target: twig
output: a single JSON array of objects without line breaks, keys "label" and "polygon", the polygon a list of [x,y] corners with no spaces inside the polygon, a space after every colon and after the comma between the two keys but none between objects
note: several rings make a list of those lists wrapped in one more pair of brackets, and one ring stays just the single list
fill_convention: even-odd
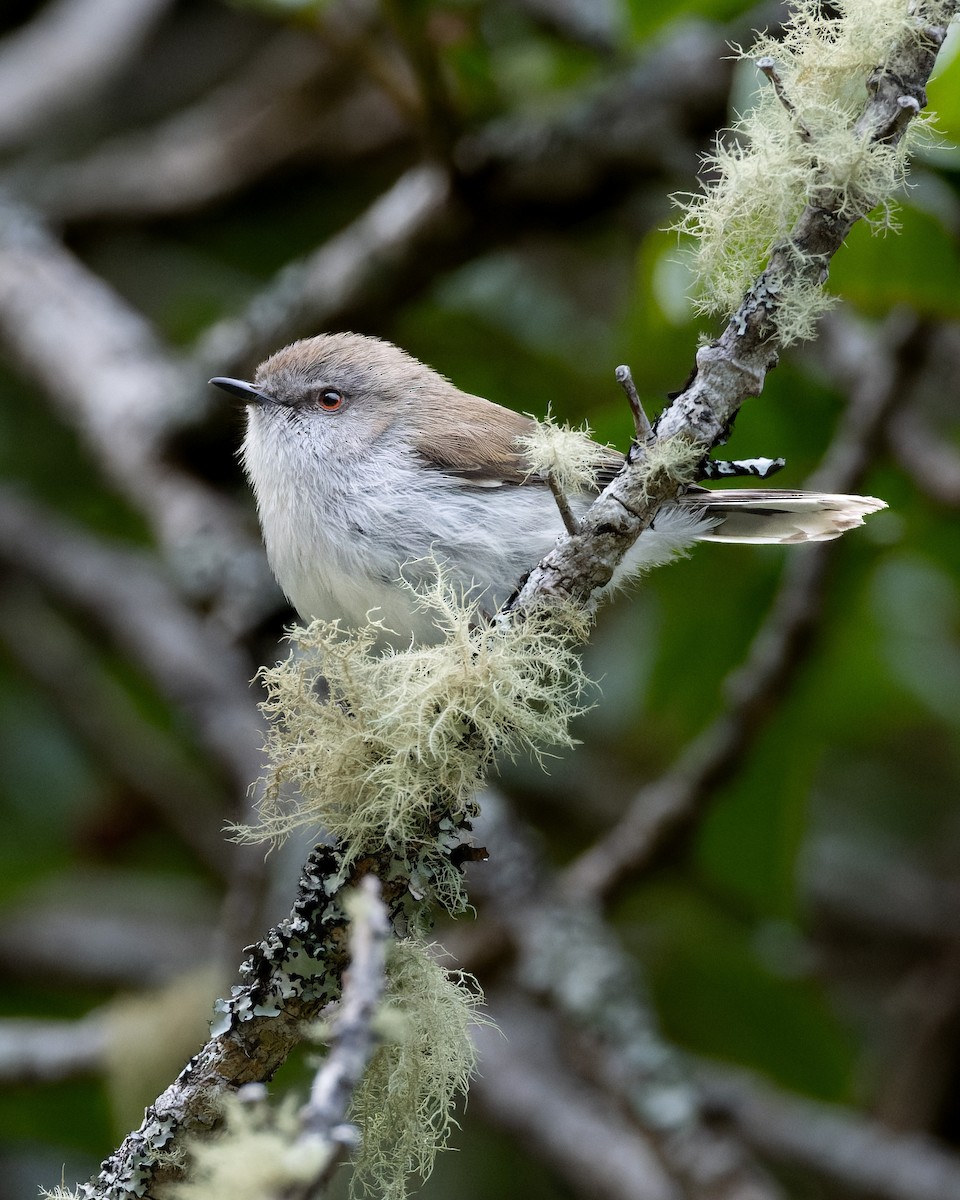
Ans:
[{"label": "twig", "polygon": [[[351,1127],[344,1128],[350,1103],[377,1044],[374,1021],[384,991],[387,942],[390,932],[386,908],[381,900],[379,881],[369,874],[361,882],[358,893],[350,907],[350,965],[344,977],[343,998],[332,1021],[329,1054],[314,1077],[309,1100],[300,1113],[302,1136],[319,1136],[340,1151],[331,1155],[321,1176],[303,1189],[305,1199],[318,1194],[329,1181],[342,1153],[354,1144],[357,1136]],[[297,1193],[292,1189],[289,1200],[297,1200]]]},{"label": "twig", "polygon": [[793,121],[798,134],[804,142],[809,142],[813,139],[810,131],[800,118],[796,108],[787,92],[775,60],[769,56],[762,56],[756,60],[756,67],[769,79],[773,86],[778,99]]},{"label": "twig", "polygon": [[573,512],[566,495],[560,486],[555,474],[551,470],[546,476],[548,485],[556,503],[566,530],[569,534],[574,535],[579,532],[579,521]]},{"label": "twig", "polygon": [[652,436],[652,427],[644,409],[629,366],[625,364],[617,367],[614,375],[627,396],[633,416],[634,421],[636,442],[642,447]]}]

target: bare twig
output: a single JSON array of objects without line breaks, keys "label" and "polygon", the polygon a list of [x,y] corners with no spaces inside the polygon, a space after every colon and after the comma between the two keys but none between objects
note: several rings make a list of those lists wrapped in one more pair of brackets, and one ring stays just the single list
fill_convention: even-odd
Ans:
[{"label": "bare twig", "polygon": [[547,473],[547,482],[556,503],[566,530],[569,534],[574,535],[579,531],[579,522],[572,510],[567,497],[560,485],[553,471]]},{"label": "bare twig", "polygon": [[615,373],[616,378],[627,396],[633,415],[636,441],[642,445],[652,436],[652,427],[644,409],[629,366],[624,364],[617,367]]}]

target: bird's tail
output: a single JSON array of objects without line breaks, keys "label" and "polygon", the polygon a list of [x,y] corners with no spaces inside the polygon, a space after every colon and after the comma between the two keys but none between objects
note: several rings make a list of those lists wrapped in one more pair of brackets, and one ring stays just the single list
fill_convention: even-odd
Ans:
[{"label": "bird's tail", "polygon": [[783,544],[830,540],[863,523],[864,516],[887,507],[884,501],[871,497],[770,489],[717,490],[693,489],[679,498],[678,505],[692,513],[699,512],[709,521],[716,521],[708,531],[697,534],[697,539],[724,542]]}]

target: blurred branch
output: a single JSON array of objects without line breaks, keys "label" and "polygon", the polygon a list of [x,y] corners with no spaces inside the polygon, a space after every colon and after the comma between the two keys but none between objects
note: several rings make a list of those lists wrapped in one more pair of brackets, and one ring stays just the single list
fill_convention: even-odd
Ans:
[{"label": "blurred branch", "polygon": [[804,896],[815,917],[853,927],[861,937],[865,934],[885,940],[901,938],[924,942],[952,941],[958,937],[957,914],[960,909],[960,881],[939,879],[905,861],[872,849],[861,841],[821,837],[808,846],[802,860],[802,885]]},{"label": "blurred branch", "polygon": [[195,596],[214,598],[218,617],[230,628],[245,628],[275,606],[277,593],[259,545],[234,506],[199,479],[163,460],[164,440],[189,417],[199,382],[189,367],[164,350],[148,323],[103,282],[76,259],[24,208],[0,197],[0,333],[23,370],[42,385],[66,421],[79,431],[107,474],[148,521],[187,590]]},{"label": "blurred branch", "polygon": [[[820,618],[827,568],[835,547],[827,541],[794,551],[785,567],[782,582],[765,621],[756,634],[743,663],[730,674],[722,686],[727,708],[685,747],[671,768],[639,792],[626,813],[609,831],[565,870],[565,885],[573,895],[607,899],[630,878],[638,874],[681,828],[689,827],[719,788],[736,772],[787,692],[787,685],[801,667]],[[854,492],[883,430],[886,419],[903,394],[915,369],[921,330],[915,319],[895,317],[881,336],[864,345],[860,371],[843,418],[821,466],[809,484],[827,491]]]},{"label": "blurred branch", "polygon": [[35,896],[19,907],[5,909],[0,924],[0,960],[5,978],[35,981],[39,976],[57,986],[140,989],[153,983],[164,984],[177,974],[209,961],[216,930],[201,911],[182,918],[158,912],[136,914],[120,910],[109,895],[97,911],[91,901],[74,896],[60,904]]},{"label": "blurred branch", "polygon": [[8,584],[0,594],[0,642],[25,674],[37,682],[92,752],[125,787],[148,803],[207,867],[223,878],[236,852],[224,839],[220,828],[227,814],[216,806],[216,785],[178,749],[177,743],[140,717],[125,690],[106,673],[87,645],[44,599],[38,589]]},{"label": "blurred branch", "polygon": [[6,1018],[0,1019],[0,1085],[51,1084],[85,1075],[98,1074],[103,1070],[109,1029],[100,1013],[94,1012],[77,1021],[34,1020]]},{"label": "blurred branch", "polygon": [[[568,1077],[586,1087],[585,1078],[600,1086],[605,1097],[616,1097],[640,1128],[670,1180],[691,1200],[773,1200],[780,1192],[762,1175],[732,1138],[703,1121],[699,1095],[678,1052],[662,1037],[635,963],[626,954],[594,904],[567,900],[558,892],[528,831],[517,822],[499,796],[487,789],[476,831],[490,851],[490,859],[471,881],[471,894],[482,901],[483,930],[478,939],[468,932],[459,949],[474,970],[480,961],[512,955],[511,978],[529,996],[546,1005],[564,1022]],[[580,1040],[577,1055],[568,1052]]]},{"label": "blurred branch", "polygon": [[[284,30],[242,72],[192,105],[145,131],[115,137],[77,162],[58,163],[29,172],[26,187],[45,213],[60,220],[77,221],[115,216],[140,218],[171,215],[196,210],[256,182],[292,158],[319,152],[334,161],[380,150],[409,131],[383,92],[356,78],[349,44],[335,58],[320,43]],[[353,40],[363,35],[366,21],[353,30]]]},{"label": "blurred branch", "polygon": [[127,66],[157,23],[172,5],[172,0],[49,0],[28,25],[8,35],[0,44],[0,151],[25,142],[56,120],[83,107]]},{"label": "blurred branch", "polygon": [[733,1122],[740,1133],[764,1158],[805,1169],[837,1186],[880,1200],[943,1200],[960,1196],[960,1158],[943,1150],[924,1136],[898,1134],[886,1126],[843,1109],[785,1093],[744,1072],[704,1063],[697,1073],[710,1107]]},{"label": "blurred branch", "polygon": [[471,1107],[475,1103],[490,1122],[508,1131],[520,1145],[535,1152],[582,1200],[679,1200],[684,1193],[666,1174],[651,1146],[611,1099],[579,1079],[572,1078],[558,1051],[562,1036],[551,1019],[530,1003],[492,993],[488,997],[498,1028],[484,1025],[473,1030],[480,1061],[479,1073],[471,1086]]},{"label": "blurred branch", "polygon": [[208,747],[227,771],[240,796],[260,773],[261,726],[249,687],[250,665],[225,636],[182,601],[148,556],[130,549],[111,546],[55,520],[10,487],[0,489],[0,561],[25,572],[60,601],[85,614],[98,628],[105,631],[134,663],[139,664],[170,703],[187,717],[199,740]]},{"label": "blurred branch", "polygon": [[624,197],[627,185],[652,175],[693,177],[704,129],[715,125],[726,102],[732,68],[723,51],[728,30],[706,23],[686,24],[656,44],[654,49],[598,87],[583,90],[559,113],[541,117],[521,116],[500,119],[458,140],[453,158],[467,188],[498,208],[563,212],[598,197],[607,202]]},{"label": "blurred branch", "polygon": [[623,14],[612,0],[519,0],[518,6],[525,10],[532,19],[571,43],[581,45],[606,54],[614,52],[622,34]]},{"label": "blurred branch", "polygon": [[550,211],[588,202],[609,206],[607,183],[616,181],[616,194],[622,195],[626,174],[668,170],[693,173],[698,145],[691,131],[704,116],[716,117],[724,102],[731,68],[721,55],[722,38],[712,26],[687,27],[610,84],[582,96],[558,117],[495,122],[479,133],[460,137],[453,150],[457,176],[451,181],[439,167],[421,164],[408,170],[355,221],[306,258],[287,266],[253,301],[244,314],[221,321],[206,331],[197,344],[198,372],[233,373],[247,369],[279,345],[303,334],[346,322],[375,295],[381,300],[400,290],[405,297],[426,278],[432,278],[447,257],[460,258],[486,241],[502,242],[511,223],[524,220],[513,209],[539,205]]},{"label": "blurred branch", "polygon": [[929,426],[921,412],[915,407],[906,406],[892,417],[889,429],[889,443],[891,453],[905,472],[911,476],[917,488],[937,503],[949,508],[960,507],[960,453]]},{"label": "blurred branch", "polygon": [[197,370],[229,373],[250,366],[283,342],[342,319],[343,312],[359,306],[372,289],[379,292],[391,285],[387,281],[404,279],[424,253],[424,248],[442,233],[447,236],[458,223],[447,177],[438,167],[418,166],[405,173],[361,216],[307,257],[286,267],[241,316],[224,319],[207,330],[196,347]]}]

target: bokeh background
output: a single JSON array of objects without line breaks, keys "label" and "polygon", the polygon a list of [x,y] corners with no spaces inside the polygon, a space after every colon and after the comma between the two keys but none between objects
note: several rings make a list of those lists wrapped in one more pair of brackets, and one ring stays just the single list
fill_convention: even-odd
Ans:
[{"label": "bokeh background", "polygon": [[[302,845],[264,857],[226,842],[221,827],[244,812],[259,763],[256,666],[276,658],[289,612],[264,567],[252,504],[235,458],[241,419],[205,386],[209,374],[248,375],[263,355],[301,334],[345,327],[390,338],[470,390],[526,412],[588,422],[598,438],[626,448],[631,418],[612,371],[626,361],[651,412],[686,380],[699,339],[721,325],[694,313],[671,195],[696,190],[698,159],[761,85],[729,47],[782,20],[786,6],[718,0],[326,0],[122,0],[8,0],[0,16],[0,815],[0,1197],[88,1177],[202,1039],[205,1016],[248,940],[285,913]],[[729,453],[787,457],[783,486],[838,479],[890,506],[812,561],[805,551],[706,545],[606,608],[585,656],[599,690],[575,751],[547,765],[506,764],[497,785],[547,885],[604,856],[624,814],[655,804],[657,779],[685,786],[684,801],[597,894],[664,1046],[688,1054],[703,1114],[764,1163],[771,1196],[921,1195],[922,1170],[943,1170],[935,1196],[960,1195],[960,560],[960,325],[960,70],[948,45],[929,95],[941,131],[918,151],[893,235],[858,226],[832,267],[830,287],[841,299],[815,344],[793,348],[739,418]],[[424,1197],[668,1195],[637,1174],[633,1188],[577,1171],[482,1082]],[[437,931],[506,1011],[524,985],[496,925],[496,865],[490,864],[472,927]],[[916,1156],[913,1174],[870,1181],[828,1153],[843,1131]],[[590,1079],[560,1031],[554,1046],[574,1092],[616,1096],[609,1080]],[[301,1060],[286,1068],[275,1091],[305,1083]],[[740,1195],[686,1183],[677,1196]]]}]

